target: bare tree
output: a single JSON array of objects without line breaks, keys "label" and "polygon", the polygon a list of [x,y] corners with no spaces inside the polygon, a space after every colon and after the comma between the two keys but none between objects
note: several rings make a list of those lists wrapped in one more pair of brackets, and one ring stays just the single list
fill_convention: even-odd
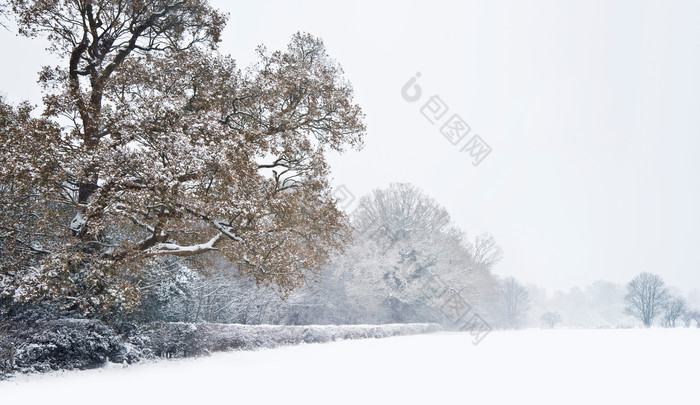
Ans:
[{"label": "bare tree", "polygon": [[450,224],[450,217],[448,212],[433,199],[427,196],[419,189],[409,183],[393,183],[388,188],[373,190],[371,194],[362,198],[358,208],[354,214],[353,223],[359,234],[369,234],[373,237],[383,236],[390,245],[419,233],[426,237],[447,230]]},{"label": "bare tree", "polygon": [[686,311],[681,317],[684,327],[689,328],[691,325],[692,320],[693,320],[690,314],[690,311]]},{"label": "bare tree", "polygon": [[346,285],[349,299],[353,306],[366,315],[365,322],[400,322],[416,318],[413,309],[423,301],[421,290],[424,278],[433,273],[442,273],[455,250],[459,249],[461,241],[451,238],[450,217],[446,210],[416,187],[406,183],[393,183],[388,188],[374,190],[371,194],[362,198],[358,208],[353,214],[354,242],[348,254],[336,261],[336,265],[349,270]]},{"label": "bare tree", "polygon": [[509,330],[517,327],[521,318],[526,312],[529,306],[529,294],[524,286],[513,277],[508,277],[502,281],[502,295],[505,307],[506,325]]},{"label": "bare tree", "polygon": [[700,328],[700,311],[694,310],[693,311],[689,311],[688,314],[689,317],[696,322],[696,327]]},{"label": "bare tree", "polygon": [[676,321],[687,313],[688,310],[686,301],[683,297],[677,296],[669,299],[665,306],[665,310],[663,316],[663,322],[665,327],[676,327]]},{"label": "bare tree", "polygon": [[[433,199],[414,186],[403,184],[391,184],[388,188],[376,190],[361,199],[358,209],[353,213],[354,241],[347,253],[336,260],[334,264],[344,276],[344,281],[349,302],[360,313],[366,314],[363,322],[445,321],[445,314],[440,309],[443,305],[437,297],[440,293],[433,297],[426,292],[426,282],[437,276],[451,294],[459,295],[472,305],[485,299],[489,290],[497,290],[495,277],[490,273],[490,267],[498,258],[500,250],[491,237],[485,236],[479,237],[477,249],[468,241],[462,232],[451,225],[449,213]],[[480,249],[482,253],[478,259],[474,255],[474,251]]]},{"label": "bare tree", "polygon": [[491,234],[481,234],[476,237],[472,249],[472,254],[474,262],[477,266],[482,266],[486,268],[490,268],[501,260],[503,256],[502,248],[495,242],[495,240]]},{"label": "bare tree", "polygon": [[667,289],[663,280],[660,276],[644,272],[633,279],[627,286],[627,293],[625,297],[626,304],[625,313],[632,316],[641,321],[646,328],[650,327],[654,320],[666,306],[669,296]]},{"label": "bare tree", "polygon": [[10,11],[7,3],[3,1],[0,1],[0,27],[10,30],[6,24],[6,21],[8,18]]},{"label": "bare tree", "polygon": [[547,327],[548,328],[553,329],[556,324],[562,322],[562,318],[560,314],[557,312],[547,312],[542,315],[540,319],[541,319],[543,326]]}]

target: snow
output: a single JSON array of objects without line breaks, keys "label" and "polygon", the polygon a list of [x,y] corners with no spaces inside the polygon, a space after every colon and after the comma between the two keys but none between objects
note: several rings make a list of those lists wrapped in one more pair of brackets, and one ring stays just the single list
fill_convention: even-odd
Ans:
[{"label": "snow", "polygon": [[78,211],[75,216],[72,220],[70,224],[70,229],[73,231],[78,232],[85,225],[86,221],[86,220],[83,216],[81,211]]},{"label": "snow", "polygon": [[611,404],[691,403],[695,398],[695,367],[700,359],[700,351],[696,350],[700,328],[685,329],[579,330],[558,330],[493,331],[480,345],[473,345],[469,333],[445,333],[313,344],[262,350],[220,353],[204,358],[158,362],[126,367],[113,364],[98,370],[23,376],[0,383],[2,403],[40,404],[126,404],[130,403],[189,404],[213,403],[358,404],[523,403],[552,404]]}]

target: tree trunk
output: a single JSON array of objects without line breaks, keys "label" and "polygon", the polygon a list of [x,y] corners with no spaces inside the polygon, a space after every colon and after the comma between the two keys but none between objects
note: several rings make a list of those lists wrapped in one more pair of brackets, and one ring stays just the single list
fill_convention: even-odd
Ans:
[{"label": "tree trunk", "polygon": [[9,370],[11,374],[14,370],[14,366],[15,348],[15,344],[13,343],[10,344],[9,359]]}]

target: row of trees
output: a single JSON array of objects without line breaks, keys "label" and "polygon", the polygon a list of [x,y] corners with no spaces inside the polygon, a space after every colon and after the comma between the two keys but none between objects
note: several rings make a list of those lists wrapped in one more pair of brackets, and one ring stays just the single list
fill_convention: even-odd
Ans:
[{"label": "row of trees", "polygon": [[600,328],[619,327],[633,327],[637,321],[645,327],[650,327],[655,322],[664,327],[676,327],[681,323],[688,328],[694,321],[700,328],[700,311],[692,309],[692,305],[676,289],[667,287],[660,276],[648,273],[641,273],[625,286],[618,285],[607,281],[599,280],[584,288],[575,287],[567,292],[557,292],[549,298],[545,290],[534,285],[523,286],[529,299],[523,307],[527,309],[521,318],[520,326],[553,328],[557,323],[570,327]]},{"label": "row of trees", "polygon": [[700,311],[690,309],[684,297],[671,292],[661,277],[654,274],[643,272],[636,277],[628,284],[625,298],[626,306],[625,312],[641,322],[647,329],[651,326],[655,319],[660,318],[663,327],[675,327],[678,320],[682,320],[687,327],[694,320],[700,328]]},{"label": "row of trees", "polygon": [[436,276],[450,291],[464,298],[473,311],[477,312],[494,328],[516,327],[523,313],[527,292],[516,297],[516,304],[509,303],[510,294],[521,291],[524,287],[512,278],[500,280],[490,271],[503,254],[491,236],[481,235],[471,240],[452,225],[447,211],[415,187],[408,184],[393,184],[388,188],[375,191],[361,200],[359,207],[353,214],[354,233],[345,253],[336,255],[317,277],[308,279],[301,288],[282,298],[269,289],[259,288],[248,278],[233,279],[225,276],[227,263],[224,259],[214,264],[207,276],[194,274],[180,262],[172,263],[180,276],[174,279],[168,276],[173,270],[166,270],[164,265],[154,267],[152,283],[157,286],[147,298],[145,311],[140,314],[148,319],[254,323],[363,323],[438,322],[449,328],[455,326],[444,307],[444,302],[426,292],[426,284]]}]

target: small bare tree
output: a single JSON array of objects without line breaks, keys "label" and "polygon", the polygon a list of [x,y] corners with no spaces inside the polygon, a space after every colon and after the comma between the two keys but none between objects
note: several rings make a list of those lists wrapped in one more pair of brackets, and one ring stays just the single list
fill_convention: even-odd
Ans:
[{"label": "small bare tree", "polygon": [[520,319],[525,313],[527,311],[529,304],[529,294],[524,286],[513,277],[509,277],[502,281],[502,294],[505,306],[506,322],[506,328],[511,329],[517,327]]},{"label": "small bare tree", "polygon": [[684,327],[689,328],[693,319],[692,318],[689,311],[686,311],[681,318],[683,322],[684,326]]},{"label": "small bare tree", "polygon": [[660,276],[644,272],[633,279],[627,286],[627,294],[625,297],[626,304],[625,313],[632,316],[641,321],[646,328],[650,327],[654,320],[666,306],[669,295],[663,279]]},{"label": "small bare tree", "polygon": [[688,310],[686,300],[682,297],[677,296],[669,299],[665,307],[665,311],[663,315],[663,323],[665,327],[676,327],[676,321],[687,313]]},{"label": "small bare tree", "polygon": [[551,312],[551,311],[543,314],[540,319],[541,319],[543,327],[546,327],[550,329],[553,329],[556,324],[562,322],[562,318],[560,314],[557,312]]},{"label": "small bare tree", "polygon": [[482,234],[477,236],[471,249],[474,263],[477,267],[490,269],[492,267],[501,260],[503,256],[503,252],[500,246],[496,242],[493,236],[486,234]]},{"label": "small bare tree", "polygon": [[699,329],[700,327],[700,311],[696,310],[692,310],[694,311],[689,311],[688,314],[689,317],[696,322],[696,325]]}]

